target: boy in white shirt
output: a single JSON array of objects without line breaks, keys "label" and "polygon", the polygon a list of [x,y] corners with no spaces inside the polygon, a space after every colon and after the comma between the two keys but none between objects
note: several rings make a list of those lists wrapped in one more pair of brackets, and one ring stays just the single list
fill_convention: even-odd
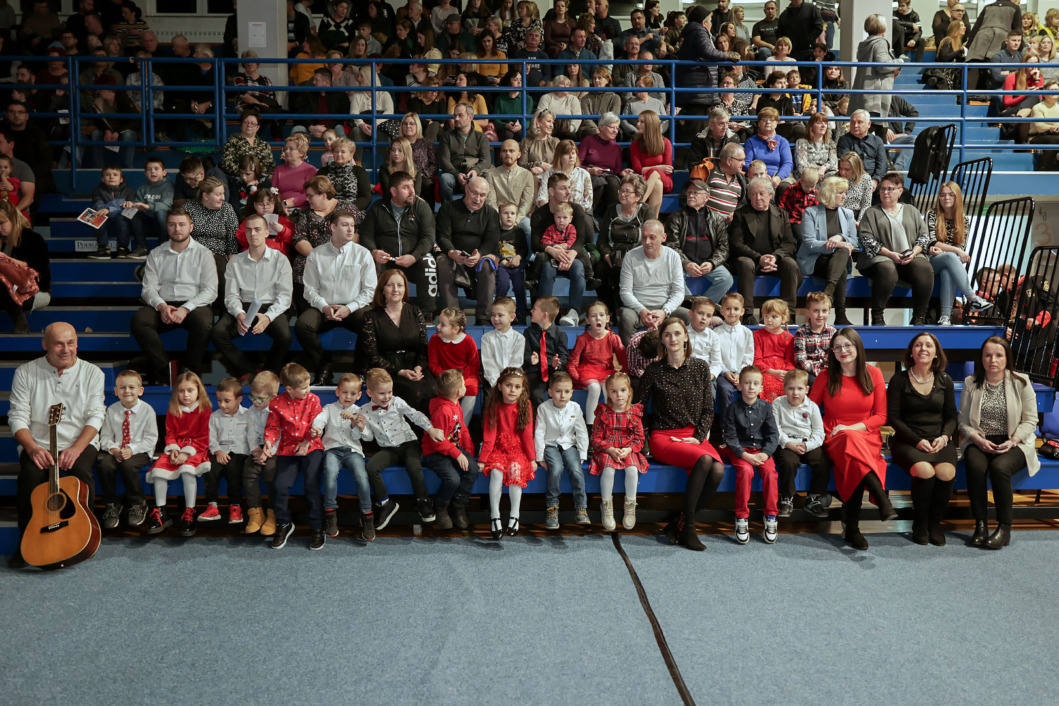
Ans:
[{"label": "boy in white shirt", "polygon": [[707,297],[701,296],[692,298],[689,314],[690,327],[688,333],[692,348],[692,356],[706,361],[710,367],[711,375],[715,380],[722,374],[723,366],[718,340],[710,326],[715,312],[715,304]]},{"label": "boy in white shirt", "polygon": [[754,356],[754,345],[752,332],[741,323],[744,312],[744,299],[738,292],[730,292],[721,297],[720,304],[723,323],[713,330],[720,351],[722,371],[717,377],[717,401],[718,405],[717,418],[723,419],[725,411],[738,391],[739,373],[745,367],[753,364]]},{"label": "boy in white shirt", "polygon": [[357,488],[358,501],[362,518],[362,540],[371,541],[375,538],[374,518],[371,500],[371,491],[365,466],[365,458],[361,441],[373,438],[362,410],[355,405],[361,395],[362,382],[358,375],[346,372],[339,380],[335,391],[338,401],[325,406],[312,425],[315,433],[321,436],[325,452],[323,474],[324,533],[331,537],[338,536],[337,509],[338,475],[343,466],[351,471]]},{"label": "boy in white shirt", "polygon": [[276,529],[276,517],[273,509],[264,510],[261,497],[260,478],[264,476],[269,498],[275,498],[274,484],[277,462],[275,456],[267,457],[264,453],[264,430],[268,419],[270,402],[278,394],[279,378],[275,373],[266,370],[256,374],[250,385],[252,407],[248,409],[247,444],[250,453],[243,467],[243,481],[248,511],[248,519],[245,533],[251,534],[259,531],[264,536],[273,536]]},{"label": "boy in white shirt", "polygon": [[550,375],[548,386],[549,399],[537,407],[535,435],[536,456],[547,471],[546,510],[546,529],[559,529],[558,512],[561,478],[564,469],[570,474],[577,524],[590,524],[587,512],[587,498],[582,464],[587,459],[589,442],[588,433],[583,411],[578,404],[572,403],[573,383],[571,376],[563,370]]},{"label": "boy in white shirt", "polygon": [[118,526],[123,508],[117,494],[116,477],[120,473],[125,490],[125,498],[128,510],[126,520],[127,527],[138,527],[145,521],[147,510],[139,470],[151,461],[158,439],[156,412],[140,399],[144,391],[140,374],[133,370],[124,370],[117,375],[114,391],[119,400],[107,408],[100,434],[100,448],[97,471],[106,504],[101,526],[105,529],[112,529]]},{"label": "boy in white shirt", "polygon": [[490,388],[495,385],[501,371],[508,367],[522,368],[524,357],[525,337],[511,327],[516,315],[516,303],[511,297],[496,297],[492,304],[491,319],[494,329],[485,333],[481,341],[480,352],[484,381],[482,392],[484,397]]},{"label": "boy in white shirt", "polygon": [[227,377],[218,384],[216,392],[218,407],[210,416],[209,429],[210,468],[205,479],[207,507],[198,517],[199,522],[219,521],[221,517],[218,507],[218,494],[219,480],[222,476],[226,479],[229,504],[228,524],[238,524],[244,522],[241,504],[242,488],[242,472],[250,451],[247,438],[247,430],[249,423],[248,410],[241,406],[242,396],[242,383],[234,377]]},{"label": "boy in white shirt", "polygon": [[795,479],[799,465],[808,464],[812,470],[810,488],[805,506],[806,511],[818,518],[826,518],[831,500],[827,490],[831,470],[829,461],[822,447],[825,435],[821,412],[817,404],[808,398],[808,372],[796,369],[788,372],[784,378],[784,397],[777,398],[772,404],[779,431],[779,445],[773,457],[779,477],[779,490],[778,517],[789,517],[792,511],[795,492]]}]

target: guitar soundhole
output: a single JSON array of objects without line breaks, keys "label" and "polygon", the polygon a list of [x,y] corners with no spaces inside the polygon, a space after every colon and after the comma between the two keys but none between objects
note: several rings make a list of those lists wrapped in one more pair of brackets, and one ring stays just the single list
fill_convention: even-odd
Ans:
[{"label": "guitar soundhole", "polygon": [[49,512],[60,512],[67,504],[67,497],[64,492],[60,492],[49,495],[47,502],[47,508]]}]

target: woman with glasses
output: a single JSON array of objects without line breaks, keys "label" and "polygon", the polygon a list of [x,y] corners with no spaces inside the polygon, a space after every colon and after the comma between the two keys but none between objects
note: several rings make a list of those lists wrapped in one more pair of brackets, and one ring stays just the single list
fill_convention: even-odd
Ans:
[{"label": "woman with glasses", "polygon": [[244,110],[240,115],[240,132],[229,137],[223,149],[220,167],[227,174],[234,177],[239,176],[239,159],[245,155],[252,155],[258,158],[261,168],[262,176],[271,176],[275,166],[273,155],[270,145],[257,137],[261,125],[259,112],[255,110]]},{"label": "woman with glasses", "polygon": [[956,0],[947,0],[946,7],[936,12],[932,21],[932,31],[934,35],[935,47],[938,47],[947,34],[950,23],[954,21],[960,21],[966,26],[966,32],[970,32],[971,28],[964,6]]}]

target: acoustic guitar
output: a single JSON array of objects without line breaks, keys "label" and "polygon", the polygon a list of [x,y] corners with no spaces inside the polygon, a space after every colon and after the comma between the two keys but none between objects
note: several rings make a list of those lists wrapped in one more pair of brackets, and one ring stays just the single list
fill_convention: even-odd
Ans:
[{"label": "acoustic guitar", "polygon": [[89,488],[75,476],[59,476],[59,455],[57,447],[57,427],[63,412],[63,404],[55,404],[49,410],[50,451],[53,459],[49,480],[37,486],[31,493],[32,514],[21,543],[22,556],[28,564],[47,569],[60,568],[78,563],[93,556],[98,549],[101,539],[101,529],[95,516],[88,507]]}]

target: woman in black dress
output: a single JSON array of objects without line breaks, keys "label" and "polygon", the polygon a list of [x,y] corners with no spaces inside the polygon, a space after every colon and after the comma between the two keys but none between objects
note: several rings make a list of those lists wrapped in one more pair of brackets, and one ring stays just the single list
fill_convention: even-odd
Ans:
[{"label": "woman in black dress", "polygon": [[435,394],[435,381],[428,367],[426,322],[419,308],[409,302],[408,281],[402,269],[386,269],[380,274],[370,310],[366,313],[362,332],[357,342],[356,357],[358,370],[363,373],[372,368],[384,368],[394,380],[394,393],[416,409],[428,414],[429,401]]},{"label": "woman in black dress", "polygon": [[907,346],[902,361],[906,369],[893,376],[887,388],[887,418],[894,431],[889,444],[894,461],[912,476],[911,488],[914,516],[912,539],[916,544],[944,546],[946,542],[941,524],[952,490],[957,460],[957,448],[953,441],[958,419],[953,380],[945,371],[947,359],[938,339],[932,334],[924,332],[914,337]]}]

